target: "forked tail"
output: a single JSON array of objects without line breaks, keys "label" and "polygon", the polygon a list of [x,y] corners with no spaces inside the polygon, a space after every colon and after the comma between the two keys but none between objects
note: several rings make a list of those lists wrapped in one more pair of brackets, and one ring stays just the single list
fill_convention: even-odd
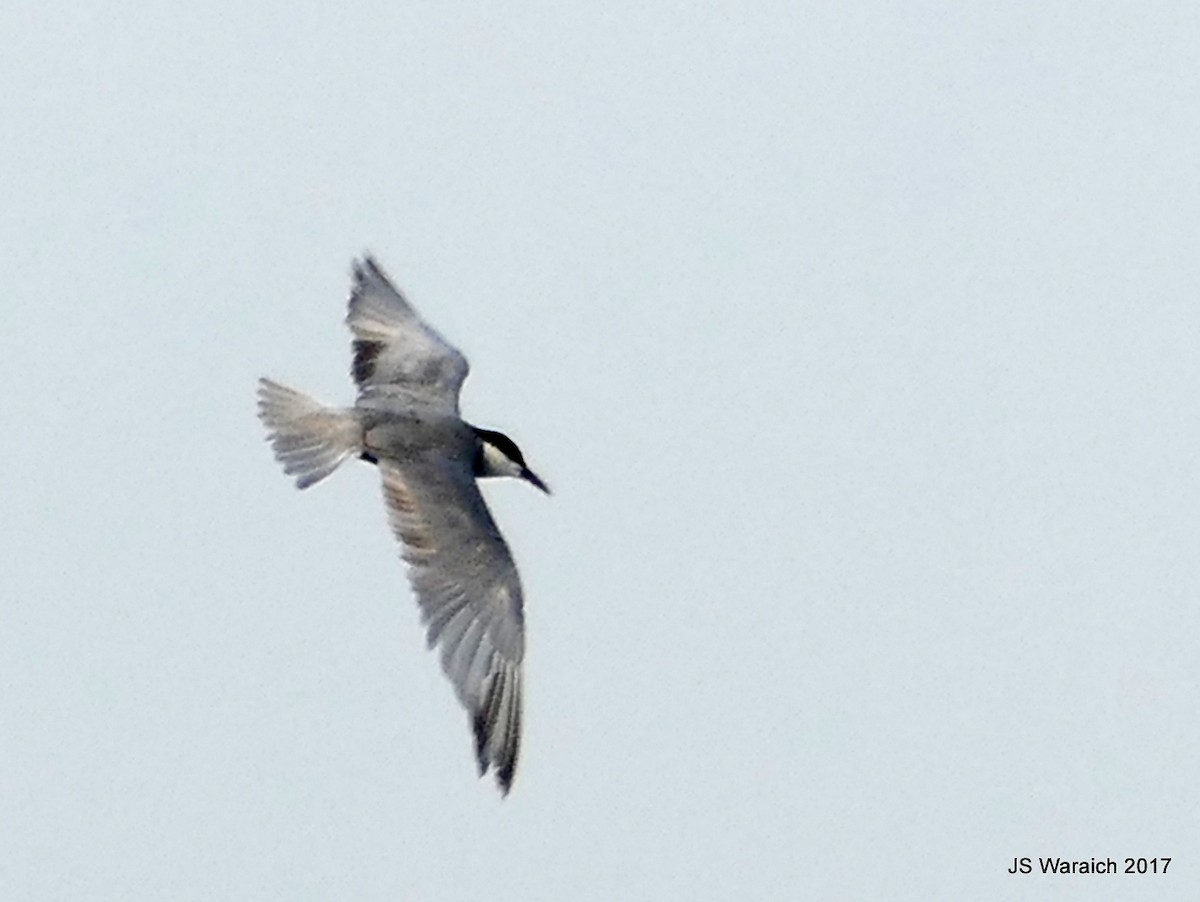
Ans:
[{"label": "forked tail", "polygon": [[359,456],[362,451],[362,429],[355,411],[329,407],[304,394],[268,379],[259,379],[258,394],[258,414],[268,431],[268,438],[285,473],[294,477],[297,488],[304,489],[326,478],[345,460]]}]

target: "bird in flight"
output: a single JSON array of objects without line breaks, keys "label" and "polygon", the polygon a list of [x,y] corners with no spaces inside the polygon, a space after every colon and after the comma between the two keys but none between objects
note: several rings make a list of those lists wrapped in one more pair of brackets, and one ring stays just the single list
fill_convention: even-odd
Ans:
[{"label": "bird in flight", "polygon": [[399,543],[426,630],[429,647],[439,647],[442,667],[469,715],[481,777],[492,767],[501,792],[508,794],[514,775],[522,729],[521,666],[525,645],[521,583],[511,553],[480,492],[478,478],[515,476],[550,494],[547,485],[529,469],[517,444],[502,433],[473,426],[461,419],[458,394],[470,368],[464,355],[427,324],[370,255],[355,263],[346,321],[353,335],[352,376],[359,390],[353,408],[331,407],[267,378],[258,382],[258,411],[279,464],[301,490],[320,482],[345,461],[356,458],[378,467],[390,527]]}]

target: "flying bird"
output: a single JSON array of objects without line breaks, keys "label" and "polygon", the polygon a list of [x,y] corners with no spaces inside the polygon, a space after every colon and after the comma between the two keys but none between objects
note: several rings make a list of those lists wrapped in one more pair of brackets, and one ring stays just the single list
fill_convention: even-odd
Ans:
[{"label": "flying bird", "polygon": [[439,647],[442,667],[469,715],[481,777],[493,768],[501,793],[508,794],[514,776],[520,741],[522,713],[521,667],[525,645],[522,589],[513,557],[480,492],[478,478],[515,476],[550,494],[547,485],[529,469],[519,447],[504,433],[475,427],[461,419],[458,394],[470,368],[464,355],[427,324],[369,255],[355,264],[346,322],[353,334],[352,375],[359,391],[353,408],[330,407],[266,377],[258,382],[258,411],[279,464],[301,490],[317,484],[347,460],[358,459],[378,467],[390,527],[399,543],[426,630],[429,648]]}]

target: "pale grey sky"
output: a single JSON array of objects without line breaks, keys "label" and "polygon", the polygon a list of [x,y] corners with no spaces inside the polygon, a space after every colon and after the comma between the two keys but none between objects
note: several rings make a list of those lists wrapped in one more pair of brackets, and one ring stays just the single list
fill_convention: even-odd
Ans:
[{"label": "pale grey sky", "polygon": [[[0,282],[4,400],[0,614],[0,894],[3,899],[455,900],[772,899],[1192,899],[1200,880],[1198,676],[1200,305],[1200,8],[1191,3],[602,4],[17,3],[0,7]],[[468,726],[425,643],[370,469],[356,465],[303,495],[278,473],[254,415],[254,379],[267,374],[335,402],[352,398],[344,307],[351,257],[371,248],[426,315],[473,360],[463,405],[472,421],[511,433],[557,493],[550,499],[515,483],[486,491],[521,567],[528,603],[527,736],[512,796],[475,777]],[[1166,876],[1009,876],[1014,856],[1172,856]]]}]

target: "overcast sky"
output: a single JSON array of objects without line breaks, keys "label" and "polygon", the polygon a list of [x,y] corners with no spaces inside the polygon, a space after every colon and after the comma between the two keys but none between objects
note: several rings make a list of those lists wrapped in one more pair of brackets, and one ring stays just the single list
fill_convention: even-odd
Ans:
[{"label": "overcast sky", "polygon": [[[0,898],[159,900],[1192,899],[1199,883],[1200,305],[1200,9],[1193,3],[509,3],[14,3],[0,5],[0,373],[4,429],[0,430]],[[521,569],[527,601],[526,734],[512,795],[476,778],[468,725],[425,642],[370,467],[355,464],[303,494],[278,472],[254,415],[254,380],[266,374],[339,404],[352,399],[344,308],[352,256],[372,249],[425,315],[471,358],[464,415],[514,437],[555,496],[512,483],[485,489]],[[1009,876],[1019,856],[1172,857],[1166,876]]]}]

